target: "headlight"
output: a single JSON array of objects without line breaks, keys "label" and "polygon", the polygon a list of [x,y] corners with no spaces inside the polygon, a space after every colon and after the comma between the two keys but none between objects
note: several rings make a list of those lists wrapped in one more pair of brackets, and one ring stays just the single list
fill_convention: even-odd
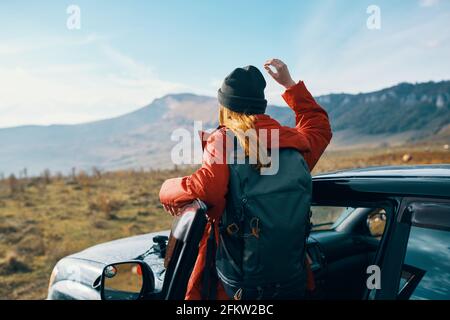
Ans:
[{"label": "headlight", "polygon": [[52,271],[52,273],[51,273],[48,287],[48,291],[50,291],[50,289],[52,286],[55,280],[58,273],[58,268],[55,266]]}]

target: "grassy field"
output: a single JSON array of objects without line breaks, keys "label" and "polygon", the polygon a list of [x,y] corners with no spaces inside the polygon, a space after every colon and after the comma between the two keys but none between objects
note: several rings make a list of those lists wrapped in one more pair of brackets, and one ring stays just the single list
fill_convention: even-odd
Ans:
[{"label": "grassy field", "polygon": [[[42,299],[46,297],[48,279],[53,266],[60,258],[98,243],[110,240],[170,228],[171,217],[163,211],[158,200],[159,186],[167,178],[189,174],[194,168],[163,171],[126,171],[103,173],[96,171],[88,174],[81,172],[68,177],[52,176],[48,171],[39,177],[17,179],[13,177],[6,178],[0,181],[0,299]],[[439,163],[450,163],[450,152],[441,145],[418,145],[392,149],[384,148],[355,151],[336,151],[326,153],[315,168],[314,173],[349,168],[379,165],[393,165]]]}]

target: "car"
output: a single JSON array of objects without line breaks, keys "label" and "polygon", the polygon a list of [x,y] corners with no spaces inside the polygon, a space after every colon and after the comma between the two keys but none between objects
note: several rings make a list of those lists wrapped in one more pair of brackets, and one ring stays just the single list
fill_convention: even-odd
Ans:
[{"label": "car", "polygon": [[[308,299],[338,299],[391,300],[418,299],[450,300],[450,165],[426,165],[422,166],[377,167],[349,170],[317,175],[313,177],[312,219],[313,227],[307,242],[307,253],[315,279],[316,289],[308,295]],[[196,199],[174,223],[171,230],[130,237],[100,244],[64,258],[57,263],[50,277],[48,299],[131,300],[142,299],[180,300],[184,298],[187,285],[198,251],[198,246],[207,222],[205,214],[207,209],[204,203]]]}]

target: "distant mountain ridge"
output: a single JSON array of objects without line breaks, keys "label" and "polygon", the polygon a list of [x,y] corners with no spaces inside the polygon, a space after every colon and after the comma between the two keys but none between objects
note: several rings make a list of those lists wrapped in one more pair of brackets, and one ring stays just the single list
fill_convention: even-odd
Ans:
[{"label": "distant mountain ridge", "polygon": [[[438,130],[449,123],[450,117],[449,109],[450,93],[450,81],[436,83],[432,82],[417,84],[402,83],[396,86],[371,93],[354,95],[344,94],[335,94],[319,97],[318,102],[324,105],[333,121],[333,130],[338,131],[353,128],[366,134],[397,133],[412,130],[425,130],[431,132]],[[353,116],[348,117],[349,113]]]},{"label": "distant mountain ridge", "polygon": [[[173,167],[169,154],[175,142],[170,137],[175,128],[185,128],[193,132],[193,120],[202,120],[205,129],[217,126],[217,102],[216,98],[185,93],[183,94],[172,94],[156,99],[148,105],[135,111],[115,118],[74,125],[26,126],[0,129],[0,172],[7,174],[27,168],[31,174],[37,174],[47,168],[53,171],[69,172],[73,167],[85,170],[95,167],[108,170],[142,167],[162,168]],[[330,117],[334,134],[331,149],[354,147],[370,147],[382,145],[395,144],[439,137],[450,138],[450,81],[440,81],[415,84],[405,83],[371,93],[351,94],[332,94],[316,97],[317,101],[326,109]],[[294,126],[294,116],[292,111],[287,107],[268,106],[268,113],[284,125]]]}]

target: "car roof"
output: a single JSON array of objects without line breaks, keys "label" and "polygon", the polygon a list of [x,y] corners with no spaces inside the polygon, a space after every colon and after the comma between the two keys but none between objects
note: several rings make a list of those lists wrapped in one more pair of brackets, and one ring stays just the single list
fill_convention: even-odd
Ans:
[{"label": "car roof", "polygon": [[313,177],[314,180],[340,178],[446,178],[450,179],[450,164],[441,164],[437,165],[425,165],[403,166],[385,166],[361,168],[348,170],[344,170],[319,174]]},{"label": "car roof", "polygon": [[313,196],[318,200],[333,197],[341,197],[343,193],[353,197],[371,197],[377,195],[421,196],[429,196],[450,199],[450,165],[446,164],[440,165],[391,166],[377,167],[371,167],[359,169],[345,170],[317,175],[313,177]]}]

